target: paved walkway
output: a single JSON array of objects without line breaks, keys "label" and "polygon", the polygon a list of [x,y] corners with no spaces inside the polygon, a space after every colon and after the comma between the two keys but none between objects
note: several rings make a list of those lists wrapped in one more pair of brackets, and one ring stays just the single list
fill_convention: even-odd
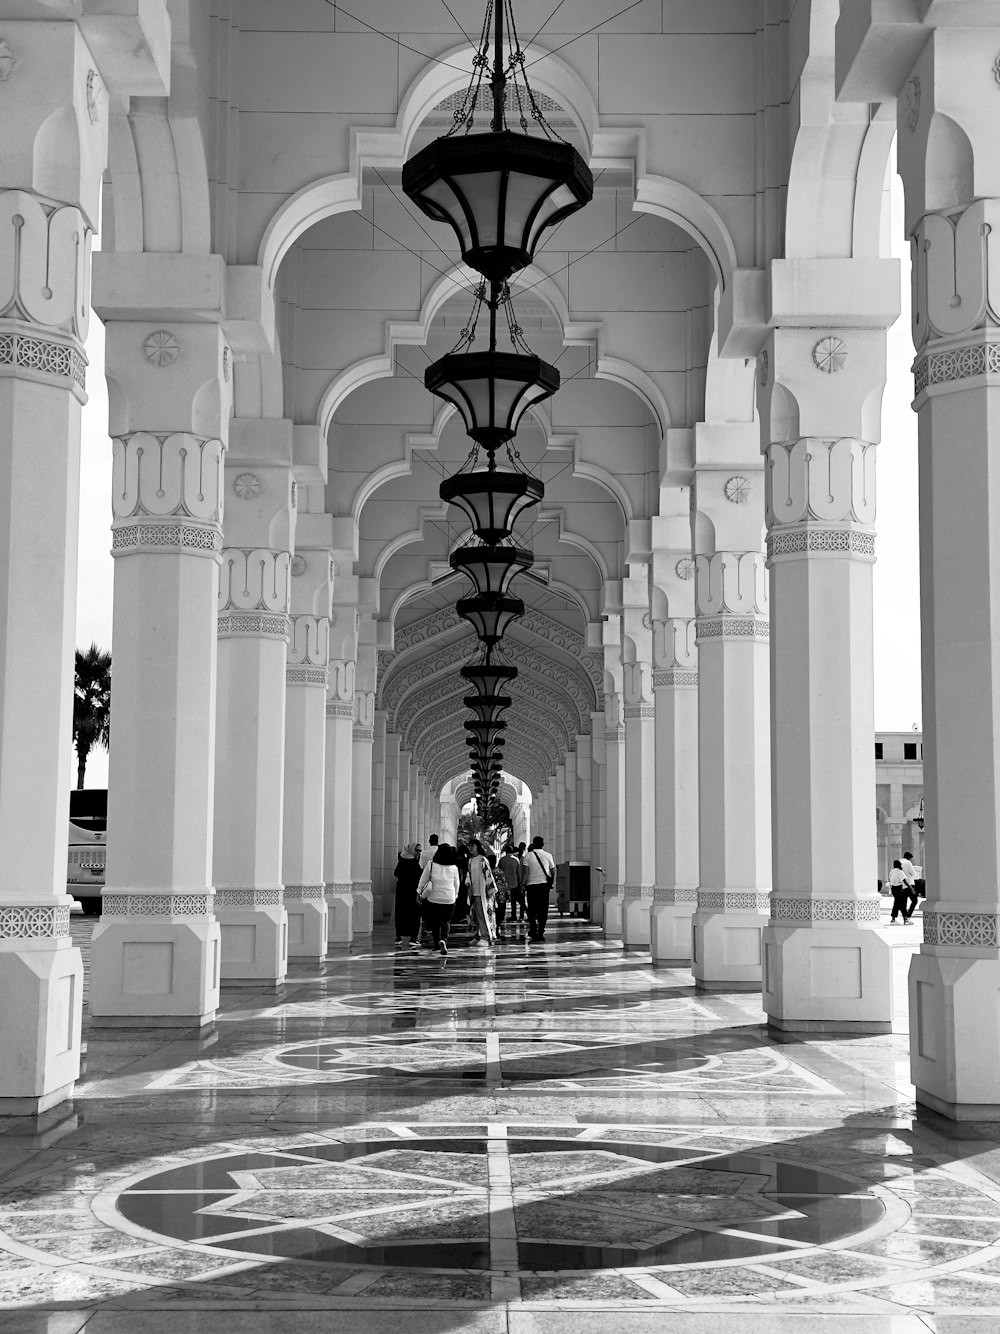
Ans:
[{"label": "paved walkway", "polygon": [[[4,1334],[384,1334],[502,1334],[789,1334],[793,1331],[992,1334],[1000,1327],[1000,1145],[989,1129],[915,1116],[903,1035],[802,1043],[768,1038],[756,996],[695,993],[687,972],[654,970],[581,923],[555,921],[543,947],[512,939],[492,953],[456,942],[449,957],[394,952],[388,933],[319,969],[295,968],[282,996],[230,989],[212,1034],[117,1031],[90,1035],[77,1103],[32,1124],[0,1121],[0,1326]],[[901,983],[917,927],[891,931]],[[73,930],[85,945],[93,923],[77,919]]]}]

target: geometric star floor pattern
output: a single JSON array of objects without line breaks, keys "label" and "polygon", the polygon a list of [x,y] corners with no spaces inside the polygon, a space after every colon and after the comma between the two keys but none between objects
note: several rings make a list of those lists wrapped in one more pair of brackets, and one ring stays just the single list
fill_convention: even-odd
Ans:
[{"label": "geometric star floor pattern", "polygon": [[[450,956],[394,952],[388,931],[319,968],[295,964],[282,993],[226,988],[217,1026],[203,1034],[109,1029],[86,1033],[85,1069],[74,1103],[36,1120],[0,1121],[0,1323],[3,1334],[363,1334],[399,1329],[409,1334],[755,1333],[809,1329],[896,1334],[995,1334],[1000,1327],[1000,1144],[995,1126],[956,1125],[916,1110],[908,1080],[904,1008],[892,1036],[777,1041],[766,1033],[757,994],[696,993],[688,971],[656,970],[582,922],[556,921],[540,947],[514,929],[492,954],[455,938]],[[919,928],[891,931],[899,985]],[[71,930],[87,957],[93,922],[76,918]]]}]

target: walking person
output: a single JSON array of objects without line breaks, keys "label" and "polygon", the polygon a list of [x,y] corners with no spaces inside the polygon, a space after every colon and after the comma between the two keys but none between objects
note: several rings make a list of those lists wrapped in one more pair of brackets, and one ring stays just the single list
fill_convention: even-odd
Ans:
[{"label": "walking person", "polygon": [[394,908],[395,944],[398,949],[405,944],[405,938],[409,936],[409,950],[419,949],[420,910],[417,898],[417,888],[421,877],[420,844],[408,843],[400,853],[394,872],[396,887]]},{"label": "walking person", "polygon": [[496,939],[495,900],[496,887],[491,867],[483,846],[479,840],[473,839],[470,845],[471,854],[468,871],[470,899],[475,929],[473,944],[492,945]]},{"label": "walking person", "polygon": [[906,884],[908,899],[907,915],[911,916],[917,905],[919,896],[916,884],[916,870],[912,861],[912,851],[904,851],[900,863]]},{"label": "walking person", "polygon": [[514,853],[512,845],[507,843],[499,864],[499,869],[505,878],[507,883],[510,908],[510,921],[514,922],[525,918],[525,904],[520,861]]},{"label": "walking person", "polygon": [[448,844],[440,844],[434,857],[425,867],[421,875],[417,893],[423,907],[423,913],[432,933],[434,946],[443,956],[448,954],[447,941],[453,912],[459,889],[459,877],[456,850]]},{"label": "walking person", "polygon": [[911,918],[908,908],[909,893],[900,859],[895,859],[889,877],[889,884],[893,901],[893,906],[890,920],[890,924],[896,924],[897,917],[901,912],[904,924]]},{"label": "walking person", "polygon": [[420,860],[421,870],[435,857],[439,844],[439,837],[435,834],[430,834],[428,841],[428,846],[421,856]]},{"label": "walking person", "polygon": [[531,847],[526,851],[521,860],[522,876],[527,908],[529,940],[543,941],[548,914],[550,890],[555,881],[556,870],[553,858],[544,848],[544,841],[539,834],[532,839]]}]

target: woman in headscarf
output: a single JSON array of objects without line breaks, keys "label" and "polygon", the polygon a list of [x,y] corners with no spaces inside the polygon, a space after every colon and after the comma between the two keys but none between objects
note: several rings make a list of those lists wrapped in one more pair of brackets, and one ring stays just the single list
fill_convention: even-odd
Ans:
[{"label": "woman in headscarf", "polygon": [[409,949],[414,950],[419,949],[420,912],[417,897],[417,888],[421,875],[421,845],[417,843],[408,843],[401,852],[395,868],[396,887],[394,916],[395,922],[395,942],[397,949],[404,945],[404,937],[409,936]]},{"label": "woman in headscarf", "polygon": [[496,938],[496,924],[494,904],[496,886],[491,867],[482,843],[474,838],[470,845],[469,879],[470,901],[473,907],[476,932],[473,943],[492,945]]}]

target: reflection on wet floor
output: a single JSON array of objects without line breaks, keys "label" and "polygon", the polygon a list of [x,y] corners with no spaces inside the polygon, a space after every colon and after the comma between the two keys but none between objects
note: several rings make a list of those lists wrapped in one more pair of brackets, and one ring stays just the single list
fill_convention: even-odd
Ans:
[{"label": "reflection on wet floor", "polygon": [[[655,970],[580,923],[555,923],[548,944],[529,948],[515,935],[493,953],[456,945],[450,957],[394,952],[387,936],[313,968],[297,964],[282,995],[228,991],[215,1031],[200,1034],[106,1029],[88,1038],[85,1071],[75,1104],[39,1121],[0,1124],[0,1300],[7,1311],[63,1322],[12,1326],[12,1334],[81,1334],[105,1334],[102,1322],[122,1313],[107,1334],[225,1334],[217,1322],[225,1312],[240,1322],[231,1334],[261,1334],[281,1310],[300,1320],[351,1320],[351,1334],[417,1321],[420,1329],[505,1331],[521,1309],[539,1321],[523,1334],[556,1329],[558,1312],[593,1312],[603,1328],[626,1331],[649,1310],[705,1318],[696,1334],[745,1334],[748,1319],[810,1319],[817,1327],[909,1331],[900,1321],[953,1318],[962,1334],[1000,1329],[1000,1145],[988,1127],[958,1127],[914,1113],[903,1036],[778,1042],[767,1036],[756,996],[696,994],[688,972]],[[85,947],[92,923],[75,923]]]}]

